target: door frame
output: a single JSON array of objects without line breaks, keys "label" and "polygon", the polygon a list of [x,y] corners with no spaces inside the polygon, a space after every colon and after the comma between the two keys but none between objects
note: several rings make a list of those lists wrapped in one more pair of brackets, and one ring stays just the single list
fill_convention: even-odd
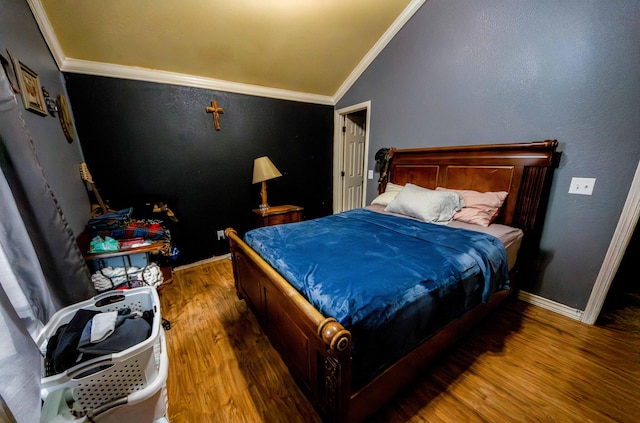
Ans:
[{"label": "door frame", "polygon": [[608,292],[633,234],[639,219],[640,213],[640,162],[639,162],[624,206],[615,231],[606,254],[601,268],[595,282],[587,304],[581,319],[582,322],[593,325],[596,321],[600,313]]},{"label": "door frame", "polygon": [[336,110],[334,113],[334,138],[333,177],[333,213],[338,213],[342,211],[343,186],[341,173],[344,166],[344,141],[342,129],[345,123],[346,115],[364,110],[366,111],[364,157],[363,166],[363,181],[361,206],[364,207],[366,203],[368,172],[367,174],[368,164],[370,127],[371,104],[371,100]]}]

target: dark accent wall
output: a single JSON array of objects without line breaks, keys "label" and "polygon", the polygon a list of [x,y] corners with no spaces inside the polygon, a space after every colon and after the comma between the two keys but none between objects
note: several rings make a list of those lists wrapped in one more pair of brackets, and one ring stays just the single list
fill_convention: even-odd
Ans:
[{"label": "dark accent wall", "polygon": [[[541,245],[542,249],[538,272],[527,291],[577,309],[584,309],[616,227],[640,157],[640,40],[638,33],[640,2],[633,0],[609,2],[576,0],[554,1],[454,0],[428,0],[336,105],[340,108],[371,100],[370,163],[375,163],[372,156],[381,147],[410,147],[519,142],[557,138],[563,152],[560,166],[555,173]],[[593,196],[567,194],[571,177],[596,177]],[[367,194],[368,201],[374,198],[376,185],[370,184]]]},{"label": "dark accent wall", "polygon": [[[129,206],[140,207],[149,200],[166,202],[180,221],[170,225],[174,245],[180,250],[177,264],[184,264],[229,252],[227,241],[217,239],[216,232],[231,226],[242,232],[254,227],[254,216],[250,210],[260,205],[259,184],[251,185],[253,159],[267,154],[284,176],[268,181],[268,198],[270,205],[293,204],[304,207],[303,219],[309,219],[331,214],[332,207],[333,107],[187,87],[75,74],[64,74],[86,161],[102,197],[117,209]],[[225,111],[220,117],[221,131],[215,131],[212,116],[204,111],[214,99]]]}]

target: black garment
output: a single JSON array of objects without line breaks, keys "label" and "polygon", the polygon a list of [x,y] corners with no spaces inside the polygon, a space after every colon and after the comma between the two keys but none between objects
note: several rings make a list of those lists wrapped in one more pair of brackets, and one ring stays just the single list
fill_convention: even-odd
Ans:
[{"label": "black garment", "polygon": [[144,311],[141,318],[131,314],[130,308],[125,308],[118,311],[119,324],[111,335],[101,342],[85,345],[79,348],[79,343],[83,332],[86,326],[91,324],[93,317],[102,312],[83,309],[78,310],[67,325],[60,326],[54,335],[49,338],[45,359],[45,377],[61,373],[80,363],[102,355],[120,352],[145,340],[151,335],[154,314],[152,310]]},{"label": "black garment", "polygon": [[[140,317],[136,314],[118,315],[113,333],[103,340],[97,343],[85,342],[81,342],[77,349],[81,352],[96,355],[102,355],[116,353],[136,345],[147,339],[151,333],[151,326],[144,318]],[[91,330],[91,322],[87,323],[89,334]]]},{"label": "black garment", "polygon": [[78,363],[79,355],[77,348],[80,337],[85,326],[99,311],[80,309],[75,314],[69,323],[61,329],[58,337],[58,341],[52,356],[55,374],[61,373]]}]

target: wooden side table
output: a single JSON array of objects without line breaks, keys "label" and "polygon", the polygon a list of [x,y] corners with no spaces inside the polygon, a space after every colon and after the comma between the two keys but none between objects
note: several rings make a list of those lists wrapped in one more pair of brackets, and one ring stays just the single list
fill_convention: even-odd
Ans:
[{"label": "wooden side table", "polygon": [[287,223],[298,222],[302,220],[302,207],[291,205],[284,205],[280,206],[274,206],[263,210],[259,209],[253,209],[252,211],[257,215],[256,224],[257,227],[269,226],[274,225]]}]

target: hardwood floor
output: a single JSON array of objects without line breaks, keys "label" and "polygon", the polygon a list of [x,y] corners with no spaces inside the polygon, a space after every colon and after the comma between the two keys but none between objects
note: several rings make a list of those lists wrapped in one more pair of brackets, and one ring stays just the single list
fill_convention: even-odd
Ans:
[{"label": "hardwood floor", "polygon": [[[640,333],[586,325],[540,308],[516,301],[500,309],[431,369],[379,410],[369,421],[377,423],[389,422],[640,422]],[[230,260],[222,259],[175,272],[174,280],[160,291],[162,314],[172,323],[167,335],[170,364],[167,386],[169,399],[169,419],[171,423],[194,422],[319,422],[318,416],[296,386],[281,360],[260,329],[253,315],[235,295]]]},{"label": "hardwood floor", "polygon": [[597,326],[627,332],[636,332],[640,333],[640,293],[631,292],[620,294],[616,304],[607,309],[603,309],[596,323]]}]

